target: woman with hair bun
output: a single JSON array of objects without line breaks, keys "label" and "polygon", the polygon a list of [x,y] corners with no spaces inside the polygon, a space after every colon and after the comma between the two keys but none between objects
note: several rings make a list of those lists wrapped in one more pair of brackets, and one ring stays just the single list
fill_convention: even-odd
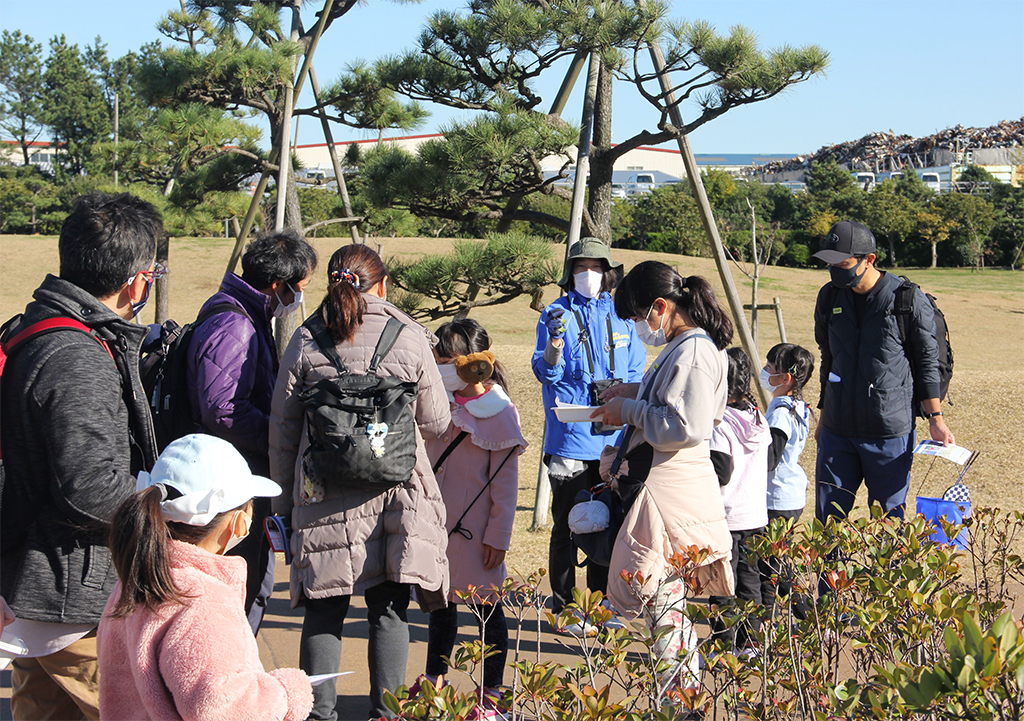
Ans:
[{"label": "woman with hair bun", "polygon": [[[365,592],[369,626],[370,717],[394,717],[383,701],[383,692],[405,684],[409,639],[407,612],[411,587],[425,612],[445,607],[449,581],[444,504],[423,440],[444,434],[451,420],[448,399],[432,350],[438,338],[386,300],[389,276],[378,254],[364,245],[352,244],[335,251],[328,266],[328,291],[318,310],[296,332],[283,356],[272,403],[270,439],[271,475],[285,489],[274,511],[292,518],[291,604],[306,607],[300,643],[300,668],[313,675],[337,672],[340,663],[342,630],[352,593]],[[322,381],[339,378],[340,370],[328,354],[331,350],[351,374],[366,374],[389,318],[405,324],[390,351],[379,362],[376,374],[418,384],[410,407],[415,418],[415,464],[409,480],[383,491],[319,477],[314,465],[303,463],[309,443],[309,426],[302,395]],[[335,683],[316,685],[311,719],[337,720]]]},{"label": "woman with hair bun", "polygon": [[[656,642],[654,652],[671,665],[661,679],[660,693],[699,686],[695,631],[686,615],[685,581],[673,572],[669,558],[693,545],[710,551],[696,572],[707,593],[731,596],[734,584],[730,564],[732,543],[716,474],[710,458],[709,438],[725,412],[728,387],[726,349],[733,336],[732,323],[719,306],[708,282],[699,276],[683,277],[663,262],[647,261],[635,266],[616,288],[615,311],[620,318],[634,320],[639,338],[650,346],[666,346],[639,384],[624,384],[607,390],[594,417],[610,425],[629,424],[623,437],[624,459],[616,474],[618,490],[627,514],[614,545],[609,571],[609,596],[616,610],[627,617],[644,617],[652,629],[669,624],[674,629]],[[609,475],[610,451],[601,462],[604,475]],[[644,582],[623,578],[623,572],[642,575]]]}]

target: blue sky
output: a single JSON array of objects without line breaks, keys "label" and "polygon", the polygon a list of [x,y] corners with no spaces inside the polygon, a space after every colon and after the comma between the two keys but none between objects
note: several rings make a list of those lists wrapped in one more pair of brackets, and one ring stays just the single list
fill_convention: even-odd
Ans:
[{"label": "blue sky", "polygon": [[[1020,0],[712,0],[674,1],[671,13],[675,19],[706,19],[722,32],[739,23],[754,31],[764,47],[818,43],[832,55],[827,77],[810,80],[771,100],[734,110],[695,132],[690,139],[696,153],[811,153],[824,145],[855,139],[875,130],[923,136],[954,125],[984,126],[1024,116],[1024,3]],[[0,29],[19,30],[44,43],[58,33],[81,46],[100,35],[114,58],[160,37],[155,24],[166,11],[178,8],[177,0],[34,0],[30,3],[5,2],[0,13]],[[412,47],[426,17],[437,9],[462,9],[464,2],[432,0],[413,5],[371,0],[360,5],[334,25],[320,44],[315,60],[320,81],[325,84],[356,59],[371,60]],[[658,116],[629,85],[616,85],[613,141],[623,141],[643,128],[654,129]],[[448,121],[469,116],[438,107],[421,133],[436,132]],[[301,144],[324,142],[318,124],[304,118],[298,131]],[[582,79],[565,112],[566,120],[578,121],[582,103]],[[336,140],[362,139],[372,134],[335,125]],[[537,85],[547,99],[552,96],[562,75],[555,69],[550,79]],[[316,0],[303,14],[307,26],[314,22],[313,11],[323,4]]]}]

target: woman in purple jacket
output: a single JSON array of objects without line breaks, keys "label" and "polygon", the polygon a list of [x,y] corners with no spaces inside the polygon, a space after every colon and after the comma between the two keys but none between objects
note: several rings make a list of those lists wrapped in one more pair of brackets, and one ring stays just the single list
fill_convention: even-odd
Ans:
[{"label": "woman in purple jacket", "polygon": [[[261,236],[249,245],[241,258],[242,274],[226,273],[219,290],[203,306],[188,349],[187,385],[193,416],[203,431],[230,442],[245,458],[253,474],[269,476],[268,436],[271,401],[279,363],[270,319],[284,317],[298,309],[318,260],[314,249],[293,230],[281,230]],[[258,631],[268,599],[273,592],[274,556],[263,533],[256,533],[230,552],[246,559],[248,567],[245,608],[254,633]],[[271,511],[267,499],[257,499],[253,520],[256,528],[262,528],[263,520]]]}]

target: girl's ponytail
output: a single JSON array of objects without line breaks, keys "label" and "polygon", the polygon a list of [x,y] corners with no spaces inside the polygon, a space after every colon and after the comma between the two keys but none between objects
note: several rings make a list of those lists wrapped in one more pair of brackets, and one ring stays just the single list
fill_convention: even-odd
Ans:
[{"label": "girl's ponytail", "polygon": [[171,575],[168,548],[169,533],[159,506],[166,492],[164,486],[155,485],[132,495],[122,503],[112,518],[109,539],[109,547],[113,563],[121,583],[121,594],[112,612],[113,617],[128,617],[139,605],[151,607],[168,600],[182,601],[182,596]]},{"label": "girl's ponytail", "polygon": [[733,323],[719,305],[710,284],[702,276],[690,276],[681,279],[680,289],[674,299],[679,307],[686,311],[693,323],[707,332],[719,350],[723,350],[731,343],[733,336]]},{"label": "girl's ponytail", "polygon": [[195,526],[183,523],[166,521],[161,510],[161,501],[181,495],[174,489],[159,483],[133,494],[122,503],[112,517],[108,543],[113,563],[121,583],[121,594],[111,613],[116,618],[128,617],[139,606],[154,608],[165,602],[185,603],[189,597],[178,588],[173,579],[169,551],[169,540],[174,540],[195,545],[204,539],[217,529],[226,516],[246,507],[249,501],[238,508],[220,513],[204,526]]}]

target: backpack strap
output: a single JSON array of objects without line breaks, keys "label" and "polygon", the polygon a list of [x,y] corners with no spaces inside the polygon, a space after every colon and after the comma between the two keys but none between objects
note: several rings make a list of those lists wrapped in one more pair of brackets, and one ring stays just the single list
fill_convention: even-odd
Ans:
[{"label": "backpack strap", "polygon": [[432,469],[435,474],[443,463],[449,456],[469,434],[467,431],[462,431],[445,449],[441,455],[434,464]]},{"label": "backpack strap", "polygon": [[343,375],[348,373],[348,369],[337,353],[335,344],[327,331],[323,321],[319,312],[315,312],[304,321],[303,325],[310,333],[315,343],[320,350],[332,363],[338,370]]},{"label": "backpack strap", "polygon": [[200,314],[194,323],[196,327],[211,317],[226,312],[232,312],[243,316],[256,327],[250,315],[240,305],[225,301],[214,305],[206,309],[206,311]]},{"label": "backpack strap", "polygon": [[495,471],[463,512],[452,529],[448,534],[449,538],[453,533],[458,533],[468,540],[472,540],[473,536],[472,532],[461,525],[462,521],[480,497],[487,489],[491,484],[507,461],[508,461],[520,446],[515,445],[504,458]]},{"label": "backpack strap", "polygon": [[376,374],[379,365],[391,350],[393,347],[405,325],[395,318],[389,318],[376,346],[368,368],[368,373]]},{"label": "backpack strap", "polygon": [[95,339],[113,360],[113,353],[106,341],[96,335],[92,328],[76,320],[68,317],[58,316],[33,323],[20,330],[12,337],[3,342],[3,351],[5,355],[9,355],[31,337],[63,329],[70,329],[79,331]]},{"label": "backpack strap", "polygon": [[896,320],[900,341],[906,352],[910,333],[910,325],[913,314],[915,291],[919,288],[905,276],[899,276],[903,281],[900,286],[896,289],[893,310]]}]

